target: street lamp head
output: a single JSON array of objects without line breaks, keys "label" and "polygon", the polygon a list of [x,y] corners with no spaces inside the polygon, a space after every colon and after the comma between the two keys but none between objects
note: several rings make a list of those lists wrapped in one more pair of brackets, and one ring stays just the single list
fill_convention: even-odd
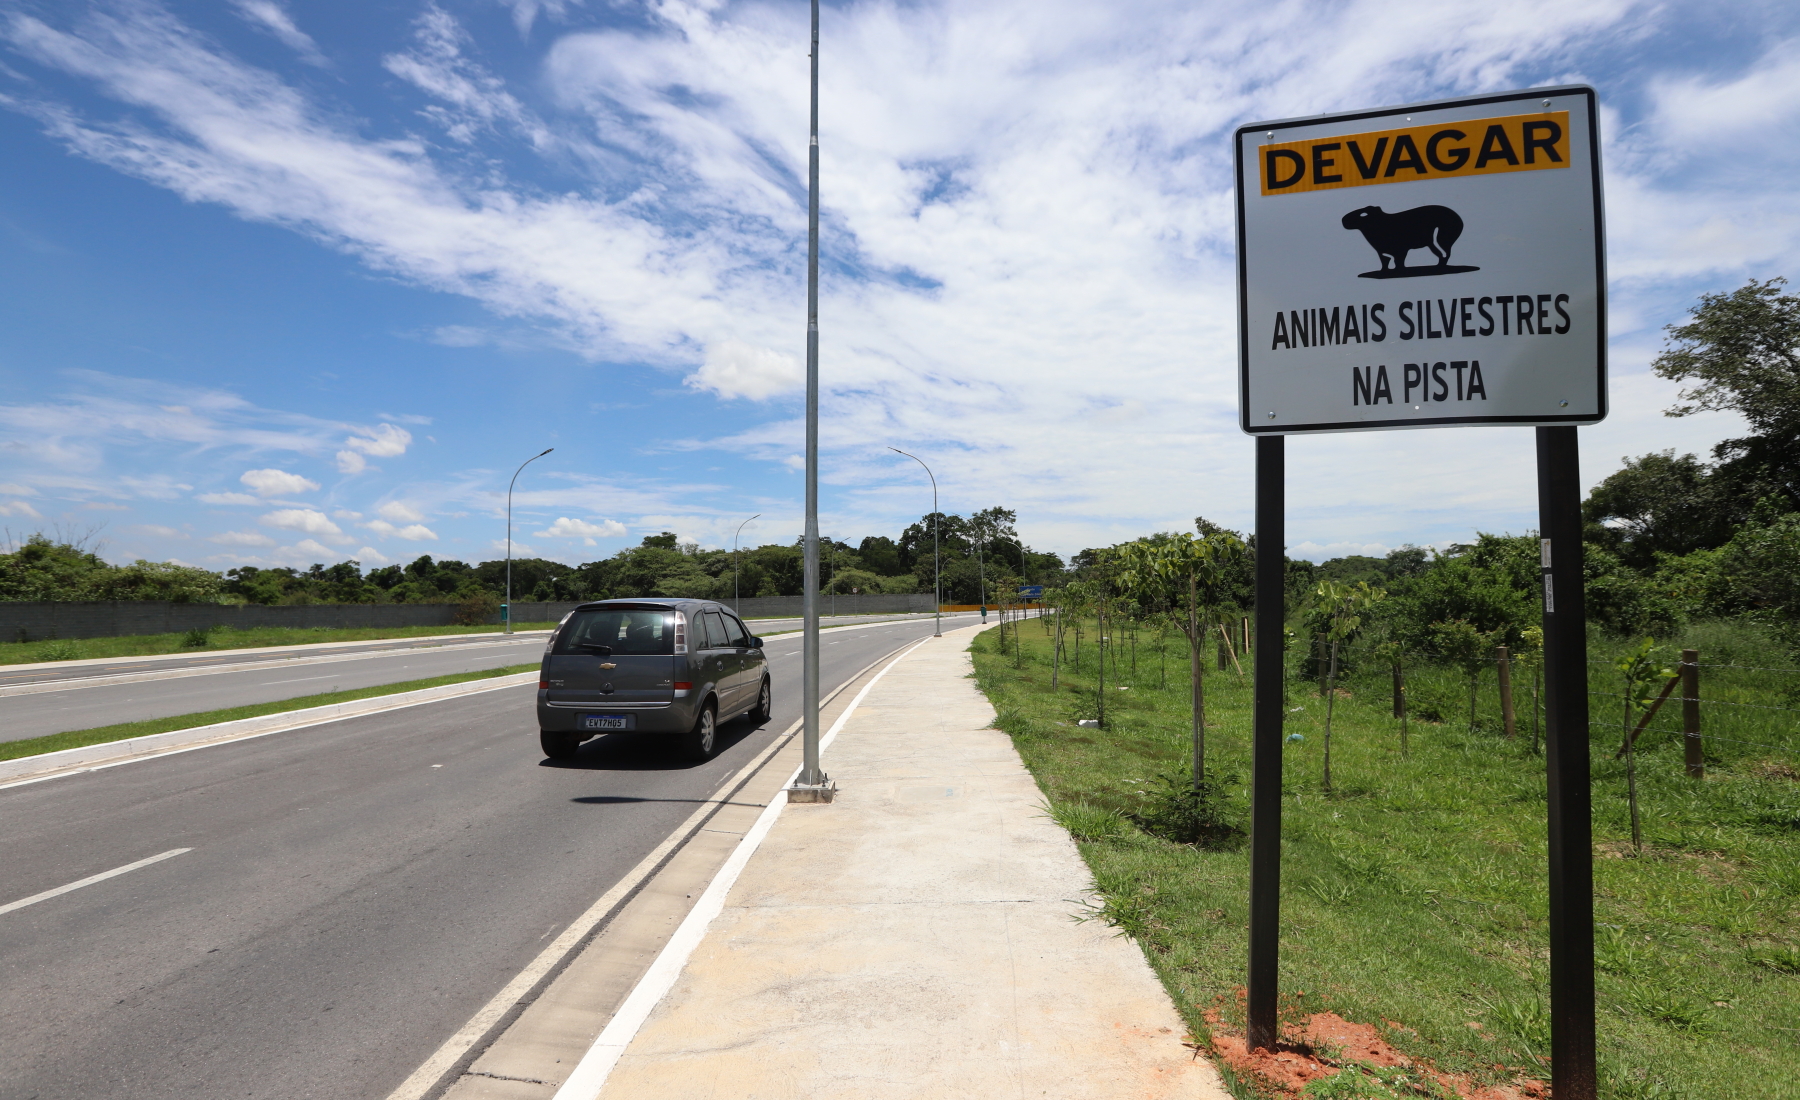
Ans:
[{"label": "street lamp head", "polygon": [[542,457],[552,452],[554,449],[552,446],[551,448],[547,448],[542,452],[538,453],[540,454],[534,457]]}]

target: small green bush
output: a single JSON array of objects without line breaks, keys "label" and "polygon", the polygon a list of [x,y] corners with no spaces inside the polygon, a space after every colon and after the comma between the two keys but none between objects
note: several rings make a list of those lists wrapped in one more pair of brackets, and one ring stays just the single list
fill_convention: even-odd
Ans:
[{"label": "small green bush", "polygon": [[221,628],[214,626],[213,627],[195,628],[186,631],[183,635],[181,644],[185,648],[205,648],[211,643],[211,635]]},{"label": "small green bush", "polygon": [[54,641],[36,652],[36,660],[42,662],[75,660],[84,658],[86,654],[82,647],[71,641]]},{"label": "small green bush", "polygon": [[1220,779],[1203,779],[1196,787],[1189,776],[1181,774],[1161,774],[1156,789],[1148,793],[1144,810],[1133,817],[1139,827],[1149,834],[1177,843],[1206,848],[1225,848],[1244,835],[1243,831],[1228,820],[1225,811],[1225,788],[1238,782],[1234,774]]}]

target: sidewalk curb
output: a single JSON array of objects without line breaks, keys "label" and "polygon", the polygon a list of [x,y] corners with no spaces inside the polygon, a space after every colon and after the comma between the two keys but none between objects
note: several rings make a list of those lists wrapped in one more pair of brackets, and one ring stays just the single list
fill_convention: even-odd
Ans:
[{"label": "sidewalk curb", "polygon": [[[785,789],[797,780],[801,769],[796,768],[709,884],[692,909],[551,1100],[598,1100],[614,1067],[646,1021],[673,986],[723,908],[727,895],[778,819],[788,801]],[[894,666],[933,638],[925,638],[907,647],[884,666],[862,689],[819,742],[821,754],[854,714],[867,694]]]},{"label": "sidewalk curb", "polygon": [[0,761],[0,790],[108,767],[320,724],[536,682],[540,674],[534,671],[277,713]]}]

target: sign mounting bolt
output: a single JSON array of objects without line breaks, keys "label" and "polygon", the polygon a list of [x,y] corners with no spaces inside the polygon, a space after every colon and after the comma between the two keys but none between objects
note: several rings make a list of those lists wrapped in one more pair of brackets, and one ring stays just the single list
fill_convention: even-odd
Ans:
[{"label": "sign mounting bolt", "polygon": [[1563,400],[1559,402],[1559,407],[1567,407],[1569,401]]},{"label": "sign mounting bolt", "polygon": [[1273,419],[1276,417],[1276,413],[1274,411],[1270,411],[1266,414],[1268,419]]}]

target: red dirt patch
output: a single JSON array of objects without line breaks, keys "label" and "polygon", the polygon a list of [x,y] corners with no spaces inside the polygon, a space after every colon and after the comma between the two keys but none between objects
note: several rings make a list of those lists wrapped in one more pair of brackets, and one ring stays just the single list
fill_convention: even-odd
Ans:
[{"label": "red dirt patch", "polygon": [[[1350,1022],[1331,1012],[1320,1012],[1283,1025],[1282,1038],[1275,1051],[1247,1050],[1244,1036],[1224,1023],[1216,1007],[1203,1013],[1213,1032],[1212,1047],[1239,1078],[1270,1098],[1296,1097],[1312,1081],[1334,1076],[1357,1062],[1385,1068],[1411,1069],[1430,1079],[1459,1100],[1548,1100],[1548,1082],[1519,1077],[1507,1084],[1482,1086],[1463,1074],[1450,1074],[1410,1058],[1391,1046],[1374,1025]],[[1393,1021],[1384,1021],[1393,1030],[1412,1031]]]}]

